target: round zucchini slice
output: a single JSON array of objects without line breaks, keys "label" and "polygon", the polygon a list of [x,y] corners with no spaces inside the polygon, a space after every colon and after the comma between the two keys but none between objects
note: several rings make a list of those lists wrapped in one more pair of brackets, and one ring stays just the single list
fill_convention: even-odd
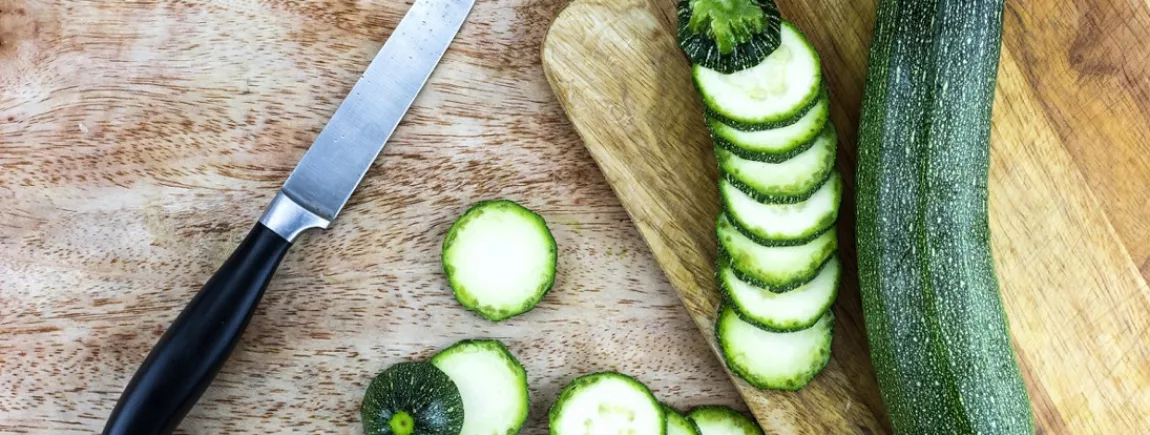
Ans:
[{"label": "round zucchini slice", "polygon": [[794,203],[765,203],[745,193],[727,180],[720,180],[720,195],[726,212],[737,229],[760,245],[769,246],[791,246],[802,245],[816,238],[833,226],[837,217],[841,202],[842,182],[841,177],[835,174],[806,198]]},{"label": "round zucchini slice", "polygon": [[666,435],[701,435],[698,426],[689,418],[670,406],[663,404],[663,408],[666,418]]},{"label": "round zucchini slice", "polygon": [[678,22],[677,37],[678,43],[693,64],[699,64],[724,73],[730,73],[752,67],[758,64],[779,46],[781,16],[773,0],[680,0],[677,9]]},{"label": "round zucchini slice", "polygon": [[701,435],[763,435],[761,428],[751,419],[739,412],[725,406],[704,406],[692,410],[689,414],[689,418],[699,426]]},{"label": "round zucchini slice", "polygon": [[407,362],[394,365],[375,377],[367,388],[361,407],[365,435],[459,435],[464,421],[464,406],[459,390],[451,379],[443,372],[430,363],[420,362]]},{"label": "round zucchini slice", "polygon": [[431,363],[448,375],[459,389],[466,413],[460,435],[517,434],[529,415],[529,396],[526,372],[519,362],[499,340],[463,340],[440,352],[431,359]]},{"label": "round zucchini slice", "polygon": [[[741,319],[730,306],[725,305],[721,308],[716,327],[716,332],[724,358],[731,371],[758,389],[796,391],[807,385],[829,363],[833,329],[833,312],[828,310],[812,327],[794,332],[775,332],[762,329]],[[704,435],[708,433],[702,422],[695,420],[703,430]]]},{"label": "round zucchini slice", "polygon": [[818,101],[822,84],[821,66],[817,53],[802,33],[791,23],[784,21],[781,26],[781,45],[756,66],[728,74],[697,64],[693,67],[694,81],[701,95],[709,114],[726,124],[744,130],[754,130],[784,126],[796,123]]},{"label": "round zucchini slice", "polygon": [[805,244],[790,246],[764,246],[747,237],[732,224],[726,214],[721,214],[717,223],[717,235],[722,248],[730,258],[730,264],[739,272],[741,278],[758,286],[782,289],[792,289],[814,278],[823,265],[837,250],[837,236],[834,230],[827,230]]},{"label": "round zucchini slice", "polygon": [[813,326],[831,306],[836,298],[841,278],[841,265],[837,258],[832,257],[812,280],[796,288],[783,292],[776,292],[771,289],[759,287],[740,279],[727,262],[719,260],[718,271],[719,285],[727,301],[741,319],[762,329],[780,332],[790,332],[802,330]]},{"label": "round zucchini slice", "polygon": [[566,386],[549,412],[550,435],[666,435],[665,417],[663,409],[646,386],[631,377],[613,372],[602,372],[577,378]]},{"label": "round zucchini slice", "polygon": [[827,118],[829,110],[829,100],[823,97],[795,123],[781,127],[756,131],[745,131],[729,126],[714,118],[708,117],[708,128],[716,147],[747,161],[780,164],[805,153],[812,148],[827,144],[819,141],[831,139],[829,146],[832,151],[837,141],[837,133],[832,124]]},{"label": "round zucchini slice", "polygon": [[809,196],[829,178],[833,172],[836,150],[834,141],[820,138],[814,142],[814,146],[790,159],[780,163],[770,163],[748,160],[720,147],[715,147],[716,160],[725,180],[748,195],[771,202],[797,202]]},{"label": "round zucchini slice", "polygon": [[552,287],[556,270],[557,252],[555,241],[542,217],[510,200],[482,201],[470,207],[450,228],[443,244],[443,265],[448,280],[458,301],[465,307],[492,321],[501,321],[531,310]]}]

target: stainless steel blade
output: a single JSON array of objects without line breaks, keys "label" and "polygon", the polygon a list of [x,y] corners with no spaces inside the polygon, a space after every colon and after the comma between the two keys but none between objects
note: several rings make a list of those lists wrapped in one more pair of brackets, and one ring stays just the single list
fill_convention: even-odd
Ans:
[{"label": "stainless steel blade", "polygon": [[338,214],[382,149],[436,66],[471,10],[474,0],[417,0],[409,10],[288,178],[280,193],[297,205],[329,223]]}]

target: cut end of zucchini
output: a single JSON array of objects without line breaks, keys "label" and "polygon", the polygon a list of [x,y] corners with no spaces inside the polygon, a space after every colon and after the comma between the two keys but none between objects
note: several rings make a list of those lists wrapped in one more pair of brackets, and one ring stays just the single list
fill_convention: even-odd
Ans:
[{"label": "cut end of zucchini", "polygon": [[697,425],[692,420],[669,405],[663,404],[663,410],[666,417],[666,435],[702,435]]},{"label": "cut end of zucchini", "polygon": [[526,372],[519,362],[499,340],[463,340],[435,355],[430,362],[449,376],[459,389],[466,411],[461,434],[509,434],[518,433],[528,416],[530,402]]},{"label": "cut end of zucchini", "polygon": [[500,200],[480,202],[474,205],[453,224],[443,244],[443,263],[445,272],[457,299],[465,307],[492,321],[500,321],[533,309],[553,284],[557,259],[556,244],[544,220],[538,215],[512,201]]},{"label": "cut end of zucchini", "polygon": [[645,385],[631,377],[616,372],[602,372],[577,378],[565,387],[549,412],[550,434],[555,435],[665,435],[665,417],[663,409]]},{"label": "cut end of zucchini", "polygon": [[780,45],[780,15],[773,0],[681,0],[678,7],[678,43],[693,63],[704,65],[712,69],[728,73],[746,69],[758,64]]},{"label": "cut end of zucchini", "polygon": [[701,435],[763,435],[762,431],[756,422],[739,412],[725,406],[705,406],[696,408],[689,413],[689,418],[698,425]]},{"label": "cut end of zucchini", "polygon": [[432,364],[423,362],[408,362],[394,365],[375,377],[367,388],[361,407],[365,435],[456,435],[460,433],[464,420],[464,406],[459,390],[450,377]]},{"label": "cut end of zucchini", "polygon": [[829,363],[833,329],[833,311],[827,311],[812,327],[794,332],[773,332],[762,329],[741,319],[731,307],[724,305],[720,310],[716,331],[722,352],[729,368],[738,376],[757,388],[771,390],[797,391],[807,385]]},{"label": "cut end of zucchini", "polygon": [[784,21],[781,26],[781,45],[755,66],[732,73],[724,73],[696,63],[693,68],[693,78],[709,114],[726,124],[747,130],[757,130],[793,124],[817,102],[822,88],[822,78],[820,60],[812,45],[793,24]]}]

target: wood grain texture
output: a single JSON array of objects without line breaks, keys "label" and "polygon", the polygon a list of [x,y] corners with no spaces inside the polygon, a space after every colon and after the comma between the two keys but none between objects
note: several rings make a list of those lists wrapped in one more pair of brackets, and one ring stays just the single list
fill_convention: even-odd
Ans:
[{"label": "wood grain texture", "polygon": [[[1008,5],[992,138],[990,197],[992,242],[1013,337],[1041,433],[1141,433],[1150,423],[1150,291],[1146,284],[1150,231],[1141,213],[1150,197],[1150,154],[1147,65],[1147,5],[1105,0]],[[673,42],[673,2],[662,0],[577,0],[557,17],[543,47],[544,69],[565,110],[706,337],[712,337],[714,309],[719,298],[712,283],[713,218],[717,209],[716,174],[699,102],[691,86],[687,64]],[[871,433],[889,430],[868,359],[853,268],[848,268],[847,282],[835,307],[838,318],[832,364],[812,385],[798,394],[761,392],[736,379],[737,386],[765,429],[780,433]],[[858,118],[875,2],[780,2],[783,15],[805,31],[819,51],[833,99],[832,117],[840,134],[838,166],[853,186]],[[848,194],[839,230],[844,260],[854,264],[853,204]]]},{"label": "wood grain texture", "polygon": [[[118,395],[159,335],[250,227],[410,4],[396,0],[242,0],[148,1],[0,0],[0,433],[78,434],[99,432]],[[461,338],[502,338],[528,369],[533,400],[526,434],[546,434],[546,411],[562,386],[577,375],[610,368],[636,375],[668,402],[681,408],[716,402],[740,407],[739,398],[559,107],[543,76],[538,54],[548,24],[565,4],[564,0],[481,0],[382,156],[331,229],[303,236],[287,257],[230,362],[181,426],[180,433],[360,433],[358,402],[372,375],[395,362],[426,357]],[[556,286],[535,311],[500,324],[490,324],[456,304],[438,265],[440,244],[452,220],[474,201],[498,197],[517,200],[545,216],[558,242],[560,266]]]}]

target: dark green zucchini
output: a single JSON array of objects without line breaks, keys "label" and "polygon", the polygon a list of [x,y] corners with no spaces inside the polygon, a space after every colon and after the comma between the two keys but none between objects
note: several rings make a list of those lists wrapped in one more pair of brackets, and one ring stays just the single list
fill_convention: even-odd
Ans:
[{"label": "dark green zucchini", "polygon": [[758,64],[780,45],[780,14],[773,0],[680,0],[677,11],[678,19],[677,41],[691,62],[726,74],[752,67]]},{"label": "dark green zucchini", "polygon": [[464,421],[464,406],[459,390],[450,377],[432,364],[423,362],[409,362],[393,365],[373,379],[366,391],[361,407],[365,435],[459,435]]},{"label": "dark green zucchini", "polygon": [[896,433],[994,434],[1034,433],[1030,404],[1011,343],[990,249],[987,211],[990,120],[1000,48],[1003,0],[880,0],[871,47],[859,138],[859,161],[857,191],[857,227],[860,286],[869,342],[879,385]]}]

